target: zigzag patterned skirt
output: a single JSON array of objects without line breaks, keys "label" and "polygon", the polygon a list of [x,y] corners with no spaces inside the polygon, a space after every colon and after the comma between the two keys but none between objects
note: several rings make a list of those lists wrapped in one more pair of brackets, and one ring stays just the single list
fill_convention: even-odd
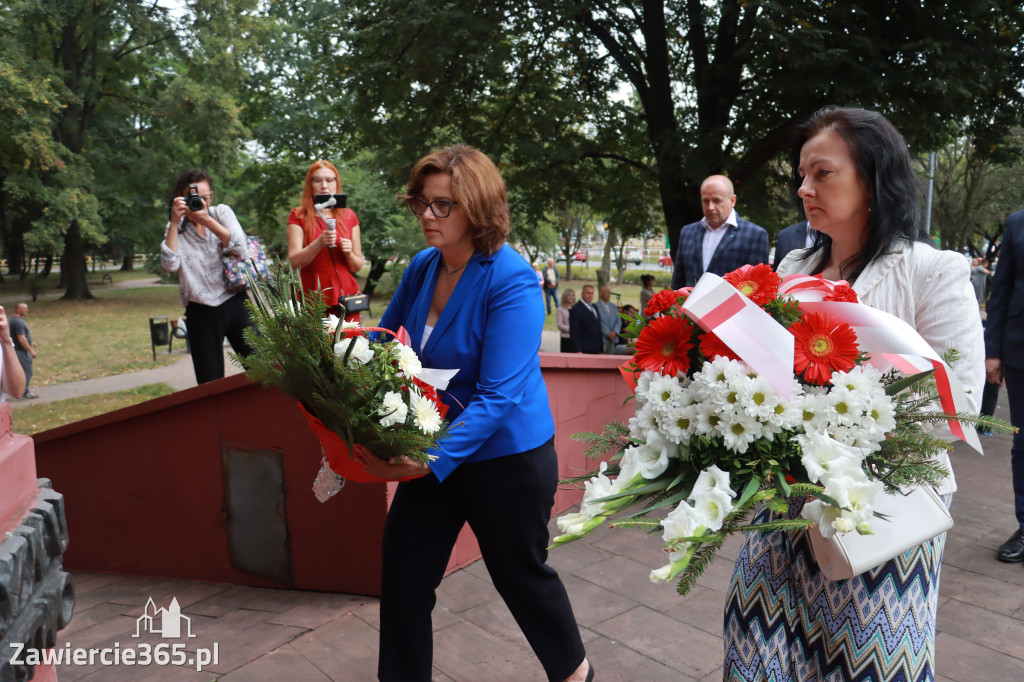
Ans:
[{"label": "zigzag patterned skirt", "polygon": [[[931,682],[934,678],[935,616],[937,611],[939,576],[945,533],[877,568],[848,580],[830,581],[819,572],[806,531],[792,532],[777,531],[764,534],[748,533],[733,572],[726,603],[724,680],[737,682]],[[755,517],[755,523],[765,522],[771,512],[764,510]],[[796,517],[802,504],[791,504],[789,516]]]}]

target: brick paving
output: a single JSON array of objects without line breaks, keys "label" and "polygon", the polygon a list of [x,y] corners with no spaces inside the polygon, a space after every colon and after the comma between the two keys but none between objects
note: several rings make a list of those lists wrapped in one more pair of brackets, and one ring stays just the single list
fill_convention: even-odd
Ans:
[{"label": "brick paving", "polygon": [[[200,672],[181,666],[60,666],[59,680],[96,680],[359,681],[374,679],[378,622],[377,599],[365,596],[265,589],[231,585],[76,572],[77,603],[72,623],[59,634],[59,644],[79,648],[109,646],[136,647],[140,641],[182,643],[188,656],[217,642],[219,661]],[[721,679],[721,624],[724,595],[739,542],[730,541],[689,596],[678,597],[671,586],[650,584],[647,573],[662,563],[658,539],[632,532],[601,529],[586,539],[552,551],[550,561],[565,581],[598,680],[704,682]],[[957,525],[949,532],[942,576],[937,644],[937,679],[943,682],[1000,682],[1021,679],[1024,668],[1024,565],[996,562],[993,552],[1014,528],[1009,478],[1009,436],[984,437],[985,457],[959,445],[954,457],[959,487],[952,509]],[[481,561],[443,579],[434,616],[435,644],[434,681],[543,681],[542,670],[493,587]],[[177,640],[133,639],[137,621],[149,596],[160,608],[176,598],[197,637]]]}]

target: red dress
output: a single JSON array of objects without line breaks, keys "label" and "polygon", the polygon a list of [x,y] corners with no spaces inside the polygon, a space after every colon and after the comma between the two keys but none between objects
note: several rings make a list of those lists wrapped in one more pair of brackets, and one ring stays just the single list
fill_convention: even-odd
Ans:
[{"label": "red dress", "polygon": [[[345,256],[339,248],[323,248],[316,254],[311,262],[300,269],[300,276],[304,291],[322,290],[325,304],[330,307],[338,305],[339,296],[359,294],[359,287],[353,273],[349,270]],[[344,238],[351,239],[353,228],[359,224],[356,214],[350,209],[335,210],[336,222],[336,231],[339,239]],[[291,209],[287,224],[294,224],[303,230],[303,224],[299,214],[299,208]],[[326,226],[318,215],[311,239],[317,239]],[[303,246],[307,246],[311,242],[304,235]],[[358,320],[358,313],[345,318]]]}]

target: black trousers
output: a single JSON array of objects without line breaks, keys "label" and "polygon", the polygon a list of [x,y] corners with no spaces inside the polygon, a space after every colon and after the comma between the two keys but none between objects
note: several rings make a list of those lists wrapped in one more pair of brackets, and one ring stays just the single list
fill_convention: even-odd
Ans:
[{"label": "black trousers", "polygon": [[[432,665],[432,631],[431,612],[436,602],[436,593],[461,527],[468,522],[479,542],[485,564],[495,586],[518,623],[551,681],[563,681],[580,666],[586,654],[566,591],[556,572],[546,565],[549,521],[557,480],[557,459],[552,440],[535,450],[477,463],[463,464],[438,486],[431,477],[400,483],[384,527],[380,640],[378,674],[379,680],[409,682],[431,680]],[[502,679],[501,671],[494,670],[492,679]]]},{"label": "black trousers", "polygon": [[186,326],[190,351],[197,383],[200,384],[224,377],[225,373],[223,350],[223,339],[227,338],[235,352],[243,356],[250,354],[252,350],[243,338],[243,330],[251,325],[249,314],[245,306],[247,296],[245,292],[240,292],[220,305],[213,307],[189,301],[186,307]]}]

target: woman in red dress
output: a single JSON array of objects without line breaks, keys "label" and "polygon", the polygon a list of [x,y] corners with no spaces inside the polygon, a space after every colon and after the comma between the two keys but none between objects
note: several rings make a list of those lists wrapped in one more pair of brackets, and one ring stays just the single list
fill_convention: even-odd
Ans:
[{"label": "woman in red dress", "polygon": [[[361,268],[364,262],[361,249],[359,222],[355,212],[347,208],[323,209],[321,218],[314,207],[314,195],[341,193],[341,188],[337,168],[328,161],[318,160],[311,165],[307,172],[300,206],[292,209],[288,219],[287,230],[288,256],[292,267],[299,269],[303,287],[306,292],[321,289],[329,312],[341,317],[343,310],[338,298],[359,293],[359,287],[354,276]],[[358,321],[360,316],[356,313],[344,317],[350,321]],[[333,220],[335,224],[333,230],[324,219]]]}]

